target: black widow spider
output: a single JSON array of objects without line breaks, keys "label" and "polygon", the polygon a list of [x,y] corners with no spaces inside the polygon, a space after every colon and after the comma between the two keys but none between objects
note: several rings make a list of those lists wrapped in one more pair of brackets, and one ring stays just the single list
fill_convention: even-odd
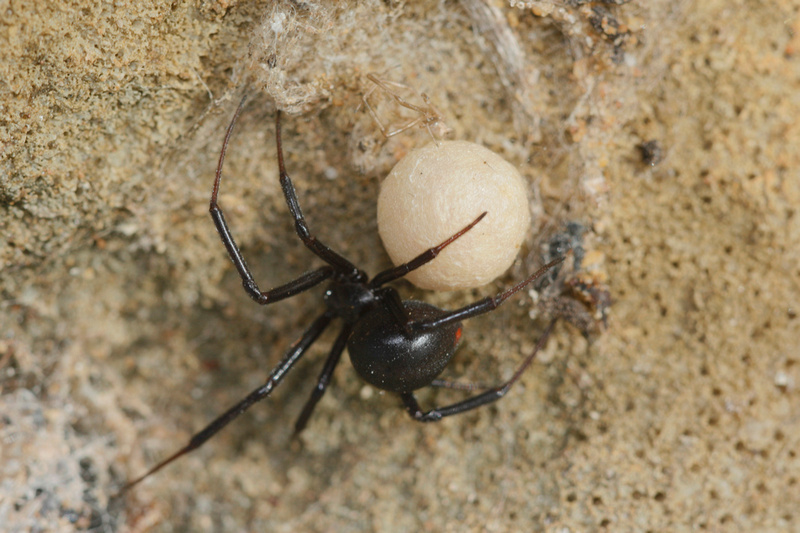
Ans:
[{"label": "black widow spider", "polygon": [[242,280],[245,291],[259,304],[264,305],[288,298],[330,279],[330,283],[324,294],[326,309],[294,343],[263,384],[191,438],[187,445],[123,487],[124,492],[180,457],[196,449],[255,403],[267,397],[333,320],[340,317],[343,324],[319,376],[317,384],[295,423],[295,434],[303,430],[314,408],[324,393],[343,351],[347,347],[352,364],[360,376],[371,385],[387,391],[398,393],[408,413],[417,421],[430,422],[493,402],[503,397],[531,363],[546,341],[555,323],[555,319],[550,322],[535,348],[507,382],[448,406],[423,411],[412,391],[431,385],[458,387],[454,384],[436,379],[451,359],[462,333],[460,321],[492,311],[505,300],[564,260],[563,257],[550,262],[526,279],[495,297],[488,297],[454,311],[446,311],[419,301],[402,300],[395,289],[384,286],[431,261],[446,247],[479,223],[487,213],[483,212],[471,223],[442,243],[425,251],[408,262],[381,272],[372,279],[346,259],[319,241],[310,231],[302,214],[293,184],[285,169],[281,141],[281,114],[276,112],[276,144],[281,187],[294,221],[297,234],[305,246],[327,264],[290,282],[265,292],[260,291],[237,246],[217,201],[224,160],[229,140],[247,97],[241,101],[227,130],[220,155],[210,202],[210,213],[222,241]]}]

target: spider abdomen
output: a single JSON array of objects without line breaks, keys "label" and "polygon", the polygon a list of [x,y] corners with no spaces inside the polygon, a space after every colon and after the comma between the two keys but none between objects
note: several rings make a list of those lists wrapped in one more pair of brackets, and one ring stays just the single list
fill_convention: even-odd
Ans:
[{"label": "spider abdomen", "polygon": [[[358,320],[348,343],[348,351],[353,366],[362,378],[375,387],[394,392],[410,392],[428,385],[441,373],[452,357],[461,335],[461,324],[457,323],[431,329],[406,331],[386,306],[378,306]],[[404,301],[403,305],[411,321],[418,321],[442,315],[442,311],[434,306],[418,301]]]}]

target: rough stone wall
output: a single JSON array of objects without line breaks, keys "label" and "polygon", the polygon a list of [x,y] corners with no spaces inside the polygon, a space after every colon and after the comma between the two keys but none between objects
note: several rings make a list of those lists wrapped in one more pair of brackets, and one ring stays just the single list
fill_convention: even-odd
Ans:
[{"label": "rough stone wall", "polygon": [[[798,371],[800,274],[799,38],[798,2],[479,2],[120,2],[0,2],[0,521],[9,531],[565,531],[793,530],[798,528]],[[521,258],[506,276],[483,290],[432,294],[398,283],[401,293],[451,309],[499,290],[540,264],[543,243],[571,220],[589,227],[585,244],[614,301],[606,330],[585,339],[572,325],[560,324],[540,360],[501,403],[430,426],[411,422],[395,398],[364,386],[344,361],[305,432],[293,441],[290,427],[306,399],[332,336],[326,334],[276,393],[201,448],[140,485],[122,501],[110,500],[118,487],[182,445],[190,435],[258,385],[321,305],[319,290],[263,309],[248,300],[207,215],[210,188],[225,128],[242,93],[252,96],[229,148],[221,204],[262,288],[282,283],[318,264],[297,242],[277,183],[273,126],[275,106],[286,110],[284,147],[306,216],[319,237],[373,274],[388,265],[373,221],[381,178],[406,151],[430,140],[431,132],[416,126],[386,140],[361,101],[367,92],[381,120],[394,127],[416,117],[368,80],[367,73],[404,85],[397,93],[421,106],[423,92],[442,120],[432,134],[484,143],[518,166],[543,207]],[[460,353],[445,375],[489,383],[508,376],[541,333],[540,307],[524,294],[488,316],[468,321]],[[656,139],[661,150],[653,166],[643,161],[640,145]],[[426,405],[460,398],[455,390],[420,394]]]}]

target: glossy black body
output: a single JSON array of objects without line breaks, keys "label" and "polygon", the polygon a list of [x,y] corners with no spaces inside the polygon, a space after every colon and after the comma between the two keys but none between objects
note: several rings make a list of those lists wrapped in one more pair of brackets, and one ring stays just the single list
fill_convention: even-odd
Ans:
[{"label": "glossy black body", "polygon": [[[441,373],[452,358],[461,336],[462,327],[460,321],[437,328],[407,331],[403,327],[385,307],[379,306],[361,318],[356,324],[348,342],[348,352],[353,366],[362,379],[374,386],[392,392],[410,392],[430,385]],[[403,307],[412,321],[425,321],[442,315],[443,311],[431,305],[417,301],[403,301]]]}]

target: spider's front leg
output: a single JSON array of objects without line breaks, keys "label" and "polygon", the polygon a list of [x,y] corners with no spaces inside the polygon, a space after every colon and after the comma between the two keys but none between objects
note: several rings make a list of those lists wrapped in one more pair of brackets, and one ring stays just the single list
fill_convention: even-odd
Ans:
[{"label": "spider's front leg", "polygon": [[356,267],[352,263],[317,239],[310,231],[301,210],[294,186],[285,168],[282,146],[281,127],[281,113],[279,109],[276,113],[276,141],[280,180],[281,187],[287,204],[295,222],[295,229],[298,236],[306,247],[340,273],[354,280],[366,280],[367,275]]},{"label": "spider's front leg", "polygon": [[330,266],[325,266],[307,273],[292,281],[268,291],[262,292],[255,281],[237,245],[225,219],[223,212],[217,202],[222,174],[222,170],[228,144],[236,122],[246,101],[246,96],[241,101],[231,122],[226,132],[216,172],[210,203],[209,211],[222,241],[242,280],[243,287],[250,297],[258,303],[264,305],[287,298],[304,291],[331,277],[335,270]]}]

